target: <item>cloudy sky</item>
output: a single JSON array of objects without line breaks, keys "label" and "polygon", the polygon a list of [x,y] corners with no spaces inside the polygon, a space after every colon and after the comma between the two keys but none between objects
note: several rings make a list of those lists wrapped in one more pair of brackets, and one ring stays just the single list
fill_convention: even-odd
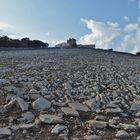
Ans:
[{"label": "cloudy sky", "polygon": [[87,44],[96,44],[96,47],[105,49],[112,48],[118,51],[130,52],[134,53],[140,51],[140,0],[0,0],[0,35],[8,35],[9,37],[16,38],[28,37],[32,39],[39,39],[50,43],[50,46],[54,46],[57,42],[58,43],[62,42],[66,40],[70,37],[73,37],[77,39],[78,43]]}]

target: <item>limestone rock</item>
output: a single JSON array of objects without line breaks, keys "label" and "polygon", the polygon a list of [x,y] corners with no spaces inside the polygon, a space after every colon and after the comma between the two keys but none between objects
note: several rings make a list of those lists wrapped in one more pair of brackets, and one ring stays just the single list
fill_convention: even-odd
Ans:
[{"label": "limestone rock", "polygon": [[140,140],[140,136],[139,137],[138,135],[137,140]]},{"label": "limestone rock", "polygon": [[22,98],[14,96],[8,104],[4,105],[4,108],[8,110],[11,109],[14,105],[18,105],[22,110],[23,111],[27,111],[29,106],[27,102],[25,102]]},{"label": "limestone rock", "polygon": [[88,107],[87,106],[80,103],[69,103],[69,106],[78,111],[89,112],[90,111]]},{"label": "limestone rock", "polygon": [[106,128],[108,124],[107,122],[103,121],[90,120],[85,123],[88,123],[90,126],[101,129],[103,128]]},{"label": "limestone rock", "polygon": [[38,98],[36,101],[35,100],[32,104],[33,109],[35,109],[39,111],[42,111],[51,107],[51,102],[50,102],[44,98],[42,97]]},{"label": "limestone rock", "polygon": [[68,116],[74,116],[79,117],[79,113],[75,110],[69,107],[62,107],[61,110]]},{"label": "limestone rock", "polygon": [[119,138],[128,138],[129,136],[129,135],[126,131],[122,130],[121,130],[117,132],[116,137]]},{"label": "limestone rock", "polygon": [[4,79],[0,79],[0,87],[4,85],[9,85],[10,83],[8,80]]},{"label": "limestone rock", "polygon": [[0,139],[3,138],[9,137],[12,133],[10,129],[6,128],[0,128]]},{"label": "limestone rock", "polygon": [[139,128],[138,127],[132,124],[124,124],[120,123],[119,126],[123,129],[128,130],[135,131]]},{"label": "limestone rock", "polygon": [[130,109],[130,111],[140,111],[140,102],[137,102],[133,103]]},{"label": "limestone rock", "polygon": [[16,100],[18,104],[22,110],[23,111],[27,111],[29,106],[27,102],[26,102],[21,98],[18,97]]},{"label": "limestone rock", "polygon": [[91,111],[95,111],[99,109],[99,103],[94,99],[90,99],[85,101],[86,105],[90,107]]},{"label": "limestone rock", "polygon": [[31,112],[27,112],[22,114],[22,118],[18,119],[21,121],[25,121],[29,122],[33,121],[35,117],[33,113]]},{"label": "limestone rock", "polygon": [[67,127],[63,125],[58,124],[52,129],[51,133],[59,134],[61,132],[67,128]]},{"label": "limestone rock", "polygon": [[110,113],[115,114],[124,112],[123,111],[123,110],[119,108],[107,108],[106,111],[106,113]]},{"label": "limestone rock", "polygon": [[45,114],[41,114],[39,117],[40,120],[45,123],[50,124],[56,124],[63,123],[63,119],[61,117],[54,115]]},{"label": "limestone rock", "polygon": [[101,140],[103,139],[99,136],[95,135],[88,135],[84,136],[84,139],[87,140]]}]

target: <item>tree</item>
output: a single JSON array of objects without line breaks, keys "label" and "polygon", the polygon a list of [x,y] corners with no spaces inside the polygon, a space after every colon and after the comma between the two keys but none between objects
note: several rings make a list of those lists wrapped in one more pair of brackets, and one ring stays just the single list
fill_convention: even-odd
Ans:
[{"label": "tree", "polygon": [[138,52],[137,51],[136,56],[140,56],[140,52]]},{"label": "tree", "polygon": [[9,48],[46,48],[50,45],[47,43],[45,43],[39,40],[30,40],[30,39],[26,37],[21,39],[22,40],[16,39],[12,39],[6,36],[2,36],[1,38],[0,36],[0,47]]}]

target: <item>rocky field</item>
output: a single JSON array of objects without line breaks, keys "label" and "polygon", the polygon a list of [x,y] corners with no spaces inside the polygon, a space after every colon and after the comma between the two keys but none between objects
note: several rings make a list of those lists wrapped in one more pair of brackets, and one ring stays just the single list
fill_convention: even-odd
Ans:
[{"label": "rocky field", "polygon": [[3,51],[0,52],[0,139],[7,140],[140,140],[140,57],[137,56],[98,50],[92,49],[80,49],[59,49],[37,50]]}]

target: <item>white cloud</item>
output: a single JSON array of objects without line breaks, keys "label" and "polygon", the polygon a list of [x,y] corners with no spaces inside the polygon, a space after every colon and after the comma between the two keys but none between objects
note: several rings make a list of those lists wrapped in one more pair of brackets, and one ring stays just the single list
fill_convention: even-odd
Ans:
[{"label": "white cloud", "polygon": [[87,28],[91,30],[91,33],[87,34],[84,36],[80,38],[79,42],[82,44],[96,44],[97,49],[98,48],[101,48],[106,49],[110,47],[110,44],[112,44],[114,39],[120,35],[120,31],[119,24],[114,22],[106,22],[106,23],[93,20],[91,20],[81,19],[82,23],[83,21],[87,27]]},{"label": "white cloud", "polygon": [[14,30],[14,26],[8,23],[6,23],[2,21],[0,21],[0,36],[6,35],[7,36],[10,38],[15,39],[20,38],[20,36],[15,33]]},{"label": "white cloud", "polygon": [[8,35],[6,36],[14,35],[13,32],[14,26],[13,26],[10,24],[0,21],[0,35]]},{"label": "white cloud", "polygon": [[129,49],[129,52],[134,53],[139,52],[140,50],[140,38],[139,40],[140,34],[140,25],[137,19],[137,23],[130,24],[126,25],[124,29],[124,33],[122,41],[119,47],[118,48],[119,51],[128,51]]},{"label": "white cloud", "polygon": [[0,21],[0,29],[3,30],[7,30],[15,28],[11,25]]},{"label": "white cloud", "polygon": [[134,24],[130,24],[126,25],[126,28],[125,26],[124,31],[129,32],[131,32],[137,30],[139,25],[136,23]]},{"label": "white cloud", "polygon": [[127,16],[124,16],[123,19],[127,22],[131,19]]},{"label": "white cloud", "polygon": [[118,47],[117,50],[119,51],[123,51],[124,52],[131,48],[131,43],[132,45],[134,41],[133,36],[133,34],[126,34],[128,35],[124,35],[122,39],[122,41]]},{"label": "white cloud", "polygon": [[[105,49],[109,48],[113,46],[114,49],[118,51],[128,52],[135,53],[140,51],[140,17],[138,17],[136,22],[134,23],[132,23],[126,24],[124,28],[120,28],[119,24],[114,22],[101,22],[93,20],[89,20],[81,19],[85,24],[87,28],[91,30],[91,32],[81,37],[79,41],[81,45],[82,44],[96,44],[96,47],[99,48]],[[116,40],[118,41],[116,44]]]},{"label": "white cloud", "polygon": [[49,43],[54,46],[61,43],[66,42],[63,40],[54,40]]}]

